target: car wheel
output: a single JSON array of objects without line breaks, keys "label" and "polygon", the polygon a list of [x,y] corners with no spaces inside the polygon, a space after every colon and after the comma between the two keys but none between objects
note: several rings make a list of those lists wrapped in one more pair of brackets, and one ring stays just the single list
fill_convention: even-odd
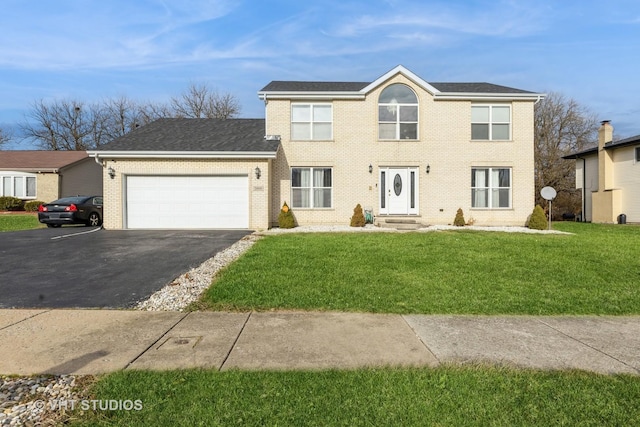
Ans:
[{"label": "car wheel", "polygon": [[88,226],[100,226],[101,224],[101,219],[98,213],[94,212],[93,212],[89,215],[87,223]]},{"label": "car wheel", "polygon": [[52,228],[58,228],[62,226],[59,224],[47,224],[47,227]]}]

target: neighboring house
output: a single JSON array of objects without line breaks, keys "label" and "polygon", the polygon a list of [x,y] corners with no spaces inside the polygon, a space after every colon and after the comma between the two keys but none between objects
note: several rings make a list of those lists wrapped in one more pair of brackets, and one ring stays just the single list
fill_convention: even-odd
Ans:
[{"label": "neighboring house", "polygon": [[379,222],[390,220],[411,220],[425,224],[451,224],[458,208],[464,209],[465,217],[483,225],[524,225],[534,205],[534,104],[545,95],[486,83],[428,83],[400,65],[372,82],[310,82],[272,81],[258,93],[265,104],[266,119],[160,119],[89,153],[104,165],[105,228],[238,228],[263,229],[276,225],[281,206],[286,202],[291,208],[298,224],[348,224],[356,203],[373,212]]},{"label": "neighboring house", "polygon": [[598,133],[598,146],[579,152],[562,157],[576,160],[576,188],[582,190],[583,216],[584,221],[599,223],[614,223],[618,221],[620,215],[624,213],[627,222],[640,222],[640,135],[613,142],[613,128],[609,121],[603,121]]},{"label": "neighboring house", "polygon": [[26,201],[35,200],[49,202],[65,196],[78,195],[93,195],[102,193],[102,168],[84,151],[0,151],[0,196],[13,196]]}]

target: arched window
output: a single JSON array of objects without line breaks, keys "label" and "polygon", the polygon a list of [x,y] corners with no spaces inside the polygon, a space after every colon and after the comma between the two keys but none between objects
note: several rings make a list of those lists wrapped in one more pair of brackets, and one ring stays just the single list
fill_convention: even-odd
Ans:
[{"label": "arched window", "polygon": [[418,139],[418,102],[416,94],[407,86],[403,84],[392,84],[382,91],[379,98],[379,139],[384,140],[414,139]]}]

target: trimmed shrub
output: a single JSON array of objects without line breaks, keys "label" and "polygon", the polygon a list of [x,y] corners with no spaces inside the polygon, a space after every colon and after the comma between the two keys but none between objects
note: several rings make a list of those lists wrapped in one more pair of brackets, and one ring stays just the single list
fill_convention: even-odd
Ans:
[{"label": "trimmed shrub", "polygon": [[543,209],[540,205],[536,205],[530,217],[528,225],[529,229],[543,230],[547,229],[548,225],[546,216]]},{"label": "trimmed shrub", "polygon": [[466,223],[464,218],[462,209],[460,207],[457,211],[453,224],[456,226],[465,226],[465,222]]},{"label": "trimmed shrub", "polygon": [[38,207],[45,202],[34,200],[33,201],[29,201],[24,204],[24,210],[28,212],[34,212],[38,211]]},{"label": "trimmed shrub", "polygon": [[24,203],[21,199],[14,197],[8,196],[0,197],[0,211],[17,211],[23,209]]},{"label": "trimmed shrub", "polygon": [[293,228],[295,227],[295,219],[292,212],[288,206],[286,202],[282,206],[278,219],[279,227],[284,229]]},{"label": "trimmed shrub", "polygon": [[353,227],[364,227],[366,222],[364,217],[363,210],[360,204],[356,204],[358,205],[354,208],[354,212],[352,218],[351,216],[350,226]]}]

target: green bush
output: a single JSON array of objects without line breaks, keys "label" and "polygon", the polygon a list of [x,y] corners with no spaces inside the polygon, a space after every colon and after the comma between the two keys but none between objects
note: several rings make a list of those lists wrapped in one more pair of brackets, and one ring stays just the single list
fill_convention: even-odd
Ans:
[{"label": "green bush", "polygon": [[24,210],[28,212],[36,212],[41,204],[44,204],[44,202],[35,200],[31,201],[29,201],[24,204]]},{"label": "green bush", "polygon": [[8,196],[0,197],[0,211],[14,211],[23,210],[24,203],[21,199],[14,197]]},{"label": "green bush", "polygon": [[354,208],[354,212],[352,218],[351,216],[350,226],[353,227],[364,227],[366,222],[364,217],[363,210],[360,204],[356,204],[358,205]]},{"label": "green bush", "polygon": [[547,229],[548,225],[546,216],[541,206],[540,205],[536,205],[531,215],[529,220],[528,227],[531,229],[543,230]]},{"label": "green bush", "polygon": [[453,224],[456,226],[464,226],[466,222],[465,221],[463,214],[463,212],[461,208],[460,207],[457,211]]},{"label": "green bush", "polygon": [[286,202],[282,206],[278,219],[279,227],[284,229],[295,228],[295,219],[291,210],[288,206]]}]

